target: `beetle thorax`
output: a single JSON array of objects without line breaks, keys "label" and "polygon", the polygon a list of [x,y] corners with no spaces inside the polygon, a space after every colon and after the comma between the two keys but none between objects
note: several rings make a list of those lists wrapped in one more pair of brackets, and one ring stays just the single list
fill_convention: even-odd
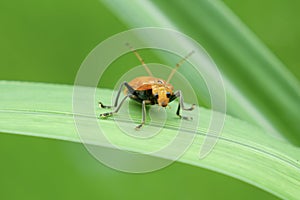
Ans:
[{"label": "beetle thorax", "polygon": [[157,102],[160,106],[165,107],[168,105],[169,101],[169,97],[170,93],[169,89],[165,86],[163,85],[159,85],[155,84],[153,85],[152,86],[152,94],[157,98]]}]

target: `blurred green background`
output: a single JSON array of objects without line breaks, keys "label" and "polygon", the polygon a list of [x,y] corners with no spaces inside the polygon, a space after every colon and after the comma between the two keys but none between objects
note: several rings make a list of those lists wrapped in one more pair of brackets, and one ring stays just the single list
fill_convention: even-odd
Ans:
[{"label": "blurred green background", "polygon": [[[91,157],[82,145],[68,142],[4,134],[0,133],[0,199],[94,199],[98,198],[115,199],[129,198],[134,199],[190,199],[194,198],[211,199],[254,199],[276,199],[275,197],[250,185],[226,176],[180,163],[176,163],[162,170],[148,174],[127,174],[115,171],[104,166]],[[15,1],[1,0],[0,5],[0,54],[1,80],[12,80],[72,84],[81,63],[90,51],[99,43],[108,37],[128,29],[112,13],[97,0],[61,0],[42,0]],[[300,2],[292,0],[266,0],[262,2],[257,0],[248,1],[226,0],[225,2],[241,19],[286,65],[295,76],[300,80],[300,69],[298,65],[300,58],[297,54],[300,50],[300,24],[298,23]]]}]

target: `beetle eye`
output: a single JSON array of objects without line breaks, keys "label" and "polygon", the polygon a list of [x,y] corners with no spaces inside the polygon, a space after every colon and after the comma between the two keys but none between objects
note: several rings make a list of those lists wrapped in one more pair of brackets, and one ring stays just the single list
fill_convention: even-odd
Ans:
[{"label": "beetle eye", "polygon": [[170,92],[167,92],[166,94],[167,98],[170,98],[170,94],[171,96]]}]

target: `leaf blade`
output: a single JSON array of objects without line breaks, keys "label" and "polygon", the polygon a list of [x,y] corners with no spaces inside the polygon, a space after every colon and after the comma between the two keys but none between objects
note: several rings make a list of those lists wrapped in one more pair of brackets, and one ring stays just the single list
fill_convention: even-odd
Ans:
[{"label": "leaf blade", "polygon": [[[195,141],[178,161],[205,168],[231,176],[247,182],[276,195],[282,198],[295,199],[300,195],[298,188],[300,187],[300,166],[299,161],[300,153],[300,149],[278,140],[264,133],[264,131],[246,122],[227,116],[223,132],[211,154],[204,159],[199,160],[199,150],[206,135],[207,127],[211,115],[211,111],[205,109],[201,109],[201,123]],[[10,133],[49,138],[64,140],[75,142],[80,142],[80,138],[77,134],[73,119],[72,106],[72,86],[31,83],[8,82],[0,81],[0,90],[3,95],[0,98],[0,131]],[[121,132],[113,120],[103,120],[100,125],[108,129],[112,130],[112,140],[125,148],[132,151],[141,152],[146,151],[152,148],[143,143],[139,144],[134,141],[123,140],[119,135]],[[173,117],[167,126],[161,133],[161,142],[167,139],[177,131],[167,127],[176,125],[176,119]],[[112,91],[100,89],[103,100],[109,102]],[[138,119],[140,110],[134,106],[132,115]],[[134,124],[127,125],[133,129]],[[96,112],[103,112],[100,109]]]}]

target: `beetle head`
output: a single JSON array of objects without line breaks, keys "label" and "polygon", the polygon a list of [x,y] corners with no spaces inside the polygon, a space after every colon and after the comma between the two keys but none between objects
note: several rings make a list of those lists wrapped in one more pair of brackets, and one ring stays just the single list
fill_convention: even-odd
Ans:
[{"label": "beetle head", "polygon": [[157,98],[157,103],[160,105],[158,106],[166,107],[168,105],[170,97],[172,91],[164,86],[161,86],[156,85],[152,86],[152,92],[155,98]]}]

